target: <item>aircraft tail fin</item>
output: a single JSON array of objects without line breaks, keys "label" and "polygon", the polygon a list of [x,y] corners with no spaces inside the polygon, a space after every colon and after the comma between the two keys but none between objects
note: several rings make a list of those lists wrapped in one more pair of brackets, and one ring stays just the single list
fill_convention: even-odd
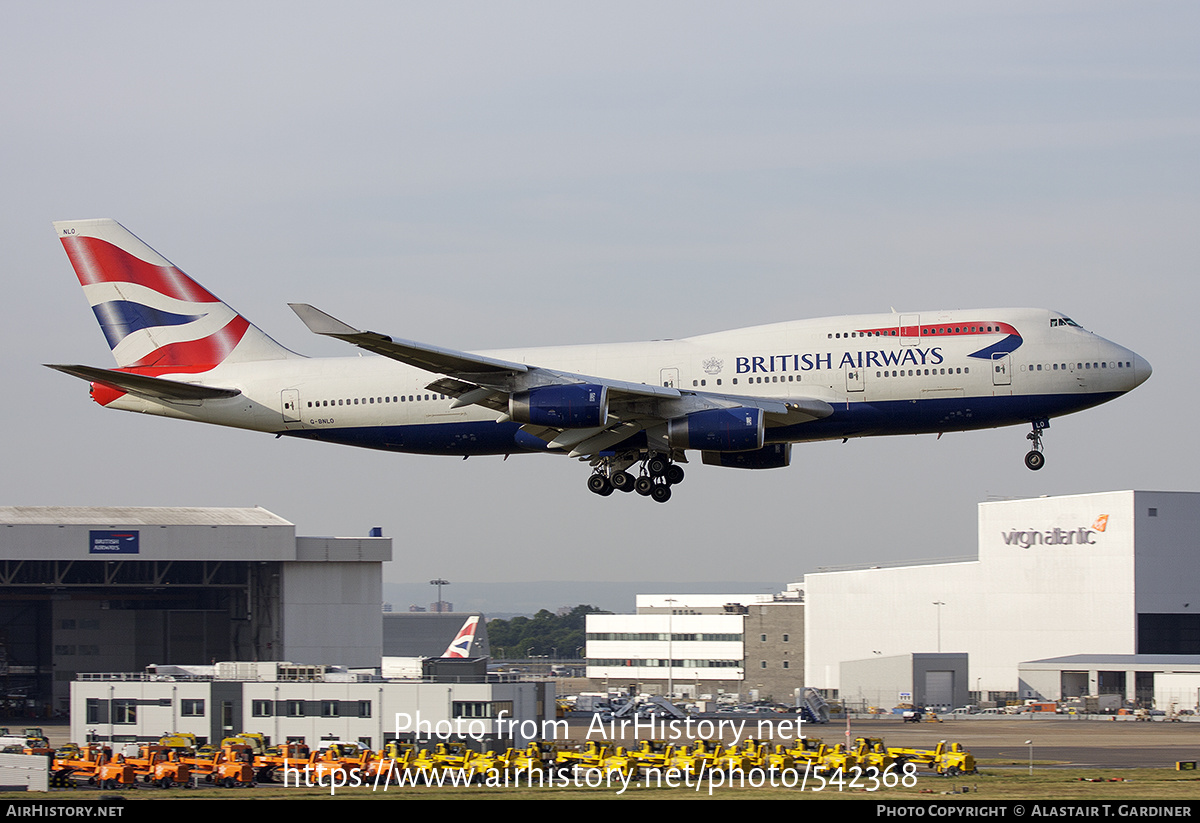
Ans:
[{"label": "aircraft tail fin", "polygon": [[479,619],[478,615],[473,615],[466,620],[456,636],[442,656],[446,658],[465,658],[469,656],[474,639]]},{"label": "aircraft tail fin", "polygon": [[208,371],[223,363],[286,359],[300,356],[283,347],[114,220],[108,218],[55,222],[55,228],[120,368],[157,369],[175,373]]}]

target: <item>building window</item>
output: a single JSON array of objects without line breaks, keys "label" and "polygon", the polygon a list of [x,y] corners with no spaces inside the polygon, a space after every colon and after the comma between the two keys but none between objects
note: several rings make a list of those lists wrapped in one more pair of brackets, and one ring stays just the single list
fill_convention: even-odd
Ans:
[{"label": "building window", "polygon": [[783,668],[788,670],[789,666],[789,661],[784,660],[786,661],[783,661]]},{"label": "building window", "polygon": [[321,706],[321,711],[322,717],[330,718],[339,716],[339,705],[338,701],[322,701]]},{"label": "building window", "polygon": [[363,718],[368,718],[372,717],[372,703],[368,700],[358,701],[358,717]]},{"label": "building window", "polygon": [[286,702],[287,717],[301,717],[305,716],[304,707],[304,702],[299,700],[290,700]]},{"label": "building window", "polygon": [[1158,511],[1157,507],[1152,507],[1148,509],[1148,517],[1157,517]]},{"label": "building window", "polygon": [[272,716],[272,711],[273,705],[271,700],[252,700],[252,716],[257,717],[268,717]]},{"label": "building window", "polygon": [[785,633],[782,637],[783,642],[789,642],[789,635]]},{"label": "building window", "polygon": [[501,717],[511,717],[513,710],[513,701],[454,701],[452,705],[452,718],[476,718],[483,719]]},{"label": "building window", "polygon": [[100,700],[89,698],[86,702],[86,723],[91,724],[100,723]]},{"label": "building window", "polygon": [[761,661],[761,665],[760,663],[762,669],[766,669],[767,667],[767,661]]},{"label": "building window", "polygon": [[137,723],[137,711],[136,702],[131,700],[114,700],[112,711],[113,715],[112,722],[115,724],[127,724],[132,725]]},{"label": "building window", "polygon": [[180,704],[181,708],[181,715],[185,717],[203,717],[205,713],[205,701],[202,699],[183,699]]}]

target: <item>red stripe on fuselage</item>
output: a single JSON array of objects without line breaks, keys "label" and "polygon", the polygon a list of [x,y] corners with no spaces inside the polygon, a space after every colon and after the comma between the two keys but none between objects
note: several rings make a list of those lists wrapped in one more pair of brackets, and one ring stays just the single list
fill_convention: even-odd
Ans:
[{"label": "red stripe on fuselage", "polygon": [[105,241],[90,237],[62,237],[62,242],[79,280],[83,286],[105,282],[121,283],[125,282],[141,285],[178,300],[205,303],[221,301],[177,268],[160,266],[149,263]]},{"label": "red stripe on fuselage", "polygon": [[[926,337],[967,336],[985,334],[1000,334],[1020,335],[1011,324],[1000,322],[976,321],[978,322],[950,324],[945,323],[921,325],[919,336]],[[896,336],[897,327],[884,327],[875,329],[863,329],[857,330],[860,334],[887,336]],[[912,330],[918,327],[905,326],[904,330]],[[911,334],[907,336],[917,336]]]}]

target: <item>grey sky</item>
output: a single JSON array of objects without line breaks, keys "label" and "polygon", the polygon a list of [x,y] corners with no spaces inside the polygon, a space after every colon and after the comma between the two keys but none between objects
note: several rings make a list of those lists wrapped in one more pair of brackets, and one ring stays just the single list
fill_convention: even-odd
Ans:
[{"label": "grey sky", "polygon": [[[977,502],[987,498],[1137,488],[1196,490],[1197,390],[1193,335],[1200,206],[1200,7],[1193,3],[625,3],[54,3],[7,2],[0,42],[4,198],[0,199],[10,295],[0,355],[6,382],[4,504],[261,505],[297,523],[301,534],[355,534],[379,524],[397,543],[388,579],[793,579],[822,565],[970,553]],[[49,221],[111,215],[284,344],[309,355],[355,355],[348,346],[309,335],[284,304],[308,301],[358,326],[464,349],[672,337],[787,319],[875,311],[1025,305],[1051,307],[1148,358],[1156,374],[1128,398],[1052,423],[1043,472],[1024,469],[1025,429],[797,446],[790,469],[749,473],[695,465],[668,506],[624,494],[601,500],[585,491],[586,467],[552,456],[456,459],[384,454],[105,411],[89,401],[84,383],[40,367],[41,362],[112,364]]]}]

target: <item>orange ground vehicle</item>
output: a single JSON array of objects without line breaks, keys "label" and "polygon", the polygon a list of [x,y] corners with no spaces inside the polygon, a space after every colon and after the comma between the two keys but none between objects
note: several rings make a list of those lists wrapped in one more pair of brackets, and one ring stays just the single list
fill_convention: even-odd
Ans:
[{"label": "orange ground vehicle", "polygon": [[134,767],[125,761],[123,756],[113,754],[111,748],[97,744],[90,744],[84,748],[77,748],[73,751],[64,750],[65,757],[54,756],[51,767],[56,776],[65,778],[83,777],[88,784],[110,789],[135,786],[136,778]]},{"label": "orange ground vehicle", "polygon": [[210,753],[183,759],[194,773],[203,776],[204,781],[231,788],[238,786],[251,786],[255,784],[254,776],[254,760],[251,748],[243,744],[230,744]]},{"label": "orange ground vehicle", "polygon": [[178,753],[167,746],[159,744],[148,744],[142,745],[130,744],[121,755],[125,762],[132,766],[136,777],[145,782],[164,788],[169,788],[176,785],[186,786],[190,784],[191,770]]}]

